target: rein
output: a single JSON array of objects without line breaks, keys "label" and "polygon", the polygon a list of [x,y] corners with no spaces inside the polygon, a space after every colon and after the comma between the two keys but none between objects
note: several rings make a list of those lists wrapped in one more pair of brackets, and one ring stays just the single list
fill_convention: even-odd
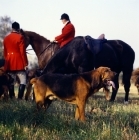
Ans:
[{"label": "rein", "polygon": [[[45,47],[47,48],[43,48],[45,49],[38,55],[41,56],[45,51],[45,50],[49,48],[52,43],[53,45],[53,42],[51,42]],[[30,54],[30,53],[27,52],[27,51],[32,50],[34,49],[27,49],[26,51],[27,54]],[[31,54],[31,55],[35,55],[33,54]]]},{"label": "rein", "polygon": [[53,42],[51,42],[45,47],[47,48],[43,48],[45,49],[38,55],[40,56],[44,53],[46,49],[48,49]]}]

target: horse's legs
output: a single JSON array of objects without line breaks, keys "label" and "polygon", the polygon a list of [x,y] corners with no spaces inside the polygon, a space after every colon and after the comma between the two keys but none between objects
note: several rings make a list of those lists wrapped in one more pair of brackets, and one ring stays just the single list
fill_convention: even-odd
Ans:
[{"label": "horse's legs", "polygon": [[132,72],[133,71],[124,72],[123,70],[123,81],[125,92],[125,102],[128,102],[128,100],[130,89],[131,84],[130,81],[131,76]]},{"label": "horse's legs", "polygon": [[119,88],[119,74],[117,74],[114,79],[115,86],[115,90],[113,87],[112,89],[112,93],[110,101],[114,101],[118,90]]}]

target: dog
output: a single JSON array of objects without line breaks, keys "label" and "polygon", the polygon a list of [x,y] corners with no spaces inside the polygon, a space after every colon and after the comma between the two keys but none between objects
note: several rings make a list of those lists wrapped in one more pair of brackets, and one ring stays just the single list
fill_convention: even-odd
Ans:
[{"label": "dog", "polygon": [[37,108],[38,110],[44,106],[44,107],[48,107],[53,99],[57,98],[76,105],[75,118],[76,120],[85,121],[85,105],[88,98],[93,94],[98,91],[102,87],[107,89],[108,86],[114,86],[114,84],[112,81],[115,75],[115,72],[111,71],[110,68],[106,67],[100,67],[96,69],[89,72],[87,72],[80,74],[63,75],[61,74],[45,74],[37,78],[35,78],[31,79],[30,83],[33,84],[34,89],[35,99],[37,106]]},{"label": "dog", "polygon": [[27,75],[27,83],[26,87],[25,100],[27,101],[29,98],[30,94],[32,94],[31,97],[32,95],[32,100],[34,100],[34,92],[32,92],[32,84],[30,82],[31,79],[35,77],[39,77],[41,74],[41,70],[39,69],[34,69],[26,71]]},{"label": "dog", "polygon": [[139,94],[139,68],[138,68],[134,70],[133,70],[132,74],[131,79],[136,87],[138,92],[138,96]]},{"label": "dog", "polygon": [[4,96],[4,100],[8,100],[9,94],[8,95],[9,89],[9,87],[11,83],[12,83],[14,79],[8,74],[4,71],[4,67],[1,67],[0,70],[0,97],[1,99],[3,95]]}]

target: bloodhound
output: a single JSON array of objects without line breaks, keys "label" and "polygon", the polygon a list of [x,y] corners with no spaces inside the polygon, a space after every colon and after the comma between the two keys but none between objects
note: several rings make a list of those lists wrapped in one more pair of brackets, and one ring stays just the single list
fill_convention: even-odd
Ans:
[{"label": "bloodhound", "polygon": [[89,72],[87,72],[80,74],[63,75],[61,74],[45,74],[37,78],[34,78],[30,81],[34,88],[35,99],[37,106],[38,110],[39,109],[44,106],[44,107],[48,107],[48,106],[50,103],[50,101],[56,98],[57,98],[76,105],[75,119],[83,121],[85,121],[85,105],[88,98],[90,96],[94,93],[98,91],[102,87],[107,89],[108,86],[114,86],[114,84],[112,81],[115,75],[115,72],[111,71],[110,68],[106,67],[100,67],[96,69]]}]

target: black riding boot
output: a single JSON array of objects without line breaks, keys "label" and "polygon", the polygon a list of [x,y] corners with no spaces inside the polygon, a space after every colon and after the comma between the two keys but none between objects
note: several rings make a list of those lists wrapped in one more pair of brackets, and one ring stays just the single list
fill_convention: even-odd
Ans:
[{"label": "black riding boot", "polygon": [[19,86],[18,95],[18,99],[22,99],[23,95],[24,95],[25,87],[27,85],[20,84]]},{"label": "black riding boot", "polygon": [[15,97],[14,89],[14,85],[10,85],[9,88],[9,95],[11,99],[14,97]]}]

